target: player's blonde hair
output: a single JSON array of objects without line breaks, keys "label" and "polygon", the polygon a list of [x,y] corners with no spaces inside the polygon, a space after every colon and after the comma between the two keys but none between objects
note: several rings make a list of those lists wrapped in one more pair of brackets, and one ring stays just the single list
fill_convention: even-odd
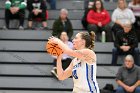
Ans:
[{"label": "player's blonde hair", "polygon": [[95,40],[95,34],[92,30],[90,33],[86,32],[80,32],[81,36],[81,38],[85,40],[85,47],[91,49],[93,49],[95,44],[94,42]]}]

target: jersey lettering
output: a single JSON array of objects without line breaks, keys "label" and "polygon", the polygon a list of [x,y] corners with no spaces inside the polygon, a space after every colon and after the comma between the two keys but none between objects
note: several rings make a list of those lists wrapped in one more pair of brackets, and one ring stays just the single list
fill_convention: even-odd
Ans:
[{"label": "jersey lettering", "polygon": [[77,72],[77,70],[73,70],[72,75],[75,79],[78,79]]}]

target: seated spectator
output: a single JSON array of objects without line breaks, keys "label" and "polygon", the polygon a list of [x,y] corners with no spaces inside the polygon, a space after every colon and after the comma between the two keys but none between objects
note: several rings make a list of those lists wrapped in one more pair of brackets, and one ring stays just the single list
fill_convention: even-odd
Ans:
[{"label": "seated spectator", "polygon": [[89,25],[88,26],[88,30],[89,32],[94,31],[97,37],[97,40],[100,40],[100,36],[103,30],[104,31],[106,32],[106,40],[109,42],[113,41],[112,40],[112,34],[110,24],[109,26],[110,20],[110,16],[107,10],[104,9],[103,4],[101,0],[97,0],[94,2],[93,9],[88,12],[87,19]]},{"label": "seated spectator", "polygon": [[46,1],[50,3],[50,8],[53,10],[57,9],[56,8],[56,0],[48,0]]},{"label": "seated spectator", "polygon": [[88,7],[89,8],[85,8],[84,14],[82,18],[81,22],[85,30],[87,30],[88,23],[87,20],[87,15],[88,13],[93,7],[94,2],[89,2]]},{"label": "seated spectator", "polygon": [[84,0],[84,8],[86,11],[89,7],[90,4],[92,7],[93,4],[92,3],[96,0]]},{"label": "seated spectator", "polygon": [[28,21],[28,27],[29,29],[33,29],[32,25],[34,20],[38,20],[37,21],[41,20],[43,27],[43,29],[49,29],[47,28],[46,15],[47,8],[46,4],[46,0],[28,0],[27,3],[27,9],[29,10]]},{"label": "seated spectator", "polygon": [[70,40],[73,34],[73,30],[72,25],[69,19],[68,18],[68,10],[66,9],[61,9],[59,18],[55,20],[55,22],[53,24],[53,30],[52,35],[58,37],[59,37],[62,31],[68,32],[67,33]]},{"label": "seated spectator", "polygon": [[134,56],[135,62],[136,65],[140,65],[139,59],[139,55],[138,42],[134,29],[132,29],[132,25],[130,21],[126,21],[123,26],[123,30],[116,33],[116,38],[114,43],[115,47],[113,50],[112,57],[112,64],[115,65],[117,64],[117,61],[118,55],[123,55],[132,54]]},{"label": "seated spectator", "polygon": [[140,68],[134,64],[134,61],[133,56],[129,55],[127,55],[124,60],[124,65],[120,67],[117,73],[116,77],[116,81],[119,86],[116,90],[116,93],[140,93]]},{"label": "seated spectator", "polygon": [[140,41],[140,0],[132,0],[132,2],[130,2],[128,6],[133,12],[136,19],[135,24],[134,22],[134,27],[135,27],[138,39],[139,43]]},{"label": "seated spectator", "polygon": [[118,7],[113,11],[112,16],[112,20],[114,23],[114,24],[112,28],[113,33],[114,31],[114,35],[116,35],[116,32],[122,30],[123,28],[123,23],[124,25],[125,21],[129,21],[130,20],[132,24],[135,22],[135,17],[132,11],[132,10],[127,7],[127,4],[125,0],[118,0]]},{"label": "seated spectator", "polygon": [[18,19],[19,21],[19,29],[23,30],[25,28],[23,27],[24,23],[25,11],[26,5],[27,5],[25,0],[6,0],[5,7],[5,20],[6,26],[4,26],[4,29],[9,29],[9,24],[11,19]]},{"label": "seated spectator", "polygon": [[[72,60],[72,58],[66,54],[63,54],[62,61],[62,66],[64,70],[69,66]],[[73,45],[72,42],[68,41],[69,40],[68,36],[66,32],[62,32],[60,36],[60,39],[67,45],[68,45],[69,48],[73,49]],[[52,71],[51,69],[51,72],[54,76],[58,78],[56,70],[56,59],[54,59],[54,67]]]}]

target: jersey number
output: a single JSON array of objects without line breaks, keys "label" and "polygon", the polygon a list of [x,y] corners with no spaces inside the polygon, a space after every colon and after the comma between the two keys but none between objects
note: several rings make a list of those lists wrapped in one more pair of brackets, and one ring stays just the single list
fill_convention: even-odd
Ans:
[{"label": "jersey number", "polygon": [[74,70],[72,73],[73,77],[76,79],[78,79],[77,72],[77,70]]}]

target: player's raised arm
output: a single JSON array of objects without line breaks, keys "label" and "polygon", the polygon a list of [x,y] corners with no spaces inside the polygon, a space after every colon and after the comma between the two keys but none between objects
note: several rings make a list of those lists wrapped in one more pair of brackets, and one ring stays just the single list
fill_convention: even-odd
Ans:
[{"label": "player's raised arm", "polygon": [[72,63],[71,61],[71,63],[67,68],[66,70],[63,70],[62,65],[62,61],[61,63],[62,57],[62,55],[61,55],[57,57],[57,69],[58,79],[60,80],[64,80],[71,76],[72,74],[72,66],[73,68]]},{"label": "player's raised arm", "polygon": [[91,50],[94,46],[94,40],[95,34],[93,33],[92,32],[90,36],[88,32],[81,32],[77,34],[73,40],[73,45],[75,49],[75,50],[70,49],[70,48],[63,43],[60,39],[54,37],[50,37],[49,41],[50,41],[59,45],[59,46],[64,52],[65,53],[69,55],[80,59],[85,60],[85,62],[91,63],[96,61],[96,57],[95,53]]}]

